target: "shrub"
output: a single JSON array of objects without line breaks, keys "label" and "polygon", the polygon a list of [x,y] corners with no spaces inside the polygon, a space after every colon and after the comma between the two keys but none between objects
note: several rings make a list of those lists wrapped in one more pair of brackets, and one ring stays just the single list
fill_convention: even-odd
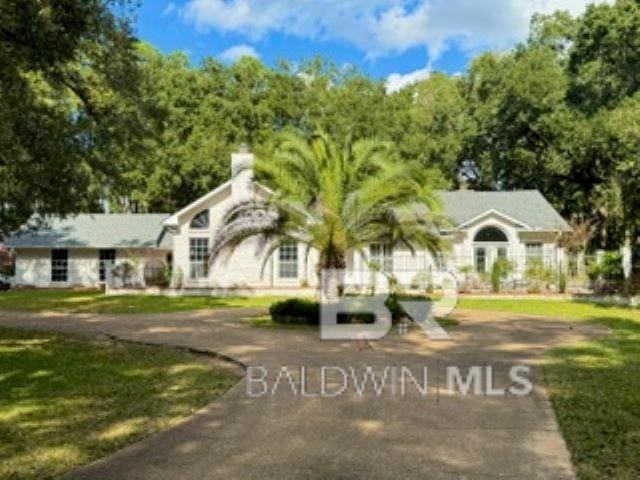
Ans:
[{"label": "shrub", "polygon": [[[273,321],[282,324],[295,324],[318,325],[320,317],[320,306],[319,302],[311,300],[296,298],[293,298],[274,303],[270,307],[269,312]],[[424,300],[425,296],[415,296],[393,293],[391,293],[385,303],[391,314],[394,325],[407,316],[406,313],[398,301],[404,300],[419,299]],[[368,313],[361,314],[339,315],[338,319],[338,323],[372,323],[374,319],[373,315]]]},{"label": "shrub", "polygon": [[507,277],[509,273],[513,270],[513,266],[511,262],[503,258],[498,258],[493,264],[491,273],[491,277],[492,291],[499,294],[501,286],[501,281]]},{"label": "shrub", "polygon": [[527,265],[525,272],[525,277],[529,283],[528,290],[529,293],[540,293],[543,288],[547,288],[554,280],[554,271],[550,268],[546,267],[542,261],[538,260],[532,261]]},{"label": "shrub", "polygon": [[433,276],[431,271],[423,271],[416,274],[411,280],[410,288],[413,290],[419,290],[423,291],[427,293],[433,293],[434,287]]},{"label": "shrub", "polygon": [[599,278],[618,280],[623,279],[624,275],[622,264],[622,255],[618,252],[612,251],[614,252],[605,252],[602,256],[600,262],[592,262],[587,265],[587,273],[592,280]]},{"label": "shrub", "polygon": [[559,293],[566,293],[567,287],[567,275],[564,271],[560,273],[559,278],[558,289]]},{"label": "shrub", "polygon": [[619,252],[613,251],[603,253],[599,262],[592,261],[587,266],[587,274],[592,282],[592,286],[595,292],[599,294],[611,294],[623,288],[622,282],[624,278],[624,273],[622,263],[622,256]]},{"label": "shrub", "polygon": [[285,300],[275,303],[270,306],[269,312],[273,321],[278,323],[287,324],[296,324],[319,325],[320,310],[319,303],[311,300],[295,298]]}]

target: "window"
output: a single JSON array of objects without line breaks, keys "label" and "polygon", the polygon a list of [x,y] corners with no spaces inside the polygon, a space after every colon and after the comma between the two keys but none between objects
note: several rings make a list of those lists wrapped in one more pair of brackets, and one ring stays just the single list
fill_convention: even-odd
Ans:
[{"label": "window", "polygon": [[99,252],[99,282],[105,282],[107,277],[107,271],[112,268],[115,264],[116,256],[116,251],[113,249],[101,249]]},{"label": "window", "polygon": [[537,262],[542,262],[543,258],[543,248],[542,243],[525,243],[525,251],[526,263]]},{"label": "window", "polygon": [[68,250],[64,249],[65,250],[59,249],[61,250],[51,250],[51,282],[68,282]]},{"label": "window", "polygon": [[209,228],[209,209],[202,211],[195,215],[191,221],[190,226],[191,229],[205,229]]},{"label": "window", "polygon": [[285,242],[279,248],[279,278],[284,279],[294,279],[298,277],[298,252],[297,243],[293,242]]},{"label": "window", "polygon": [[507,249],[504,247],[498,247],[496,251],[497,257],[499,259],[506,260],[507,256]]},{"label": "window", "polygon": [[474,242],[508,242],[508,238],[502,230],[493,226],[483,227],[480,231],[478,231],[474,238]]},{"label": "window", "polygon": [[387,272],[393,272],[393,247],[389,244],[371,244],[370,247],[370,260],[378,266],[382,271]]},{"label": "window", "polygon": [[481,273],[486,272],[486,249],[483,247],[476,247],[475,252],[475,262],[476,272]]},{"label": "window", "polygon": [[197,279],[206,278],[208,274],[209,248],[209,242],[207,238],[190,238],[190,279]]},{"label": "window", "polygon": [[167,253],[166,258],[166,263],[168,270],[168,274],[169,278],[171,278],[173,274],[173,254],[171,253]]}]

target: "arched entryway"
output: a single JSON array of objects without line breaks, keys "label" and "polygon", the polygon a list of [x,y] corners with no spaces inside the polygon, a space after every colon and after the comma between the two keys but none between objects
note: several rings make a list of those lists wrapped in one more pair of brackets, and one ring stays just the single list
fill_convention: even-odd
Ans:
[{"label": "arched entryway", "polygon": [[476,272],[480,273],[489,271],[496,259],[501,258],[507,258],[509,239],[505,232],[500,228],[496,226],[486,226],[477,231],[473,239],[474,257],[474,267]]}]

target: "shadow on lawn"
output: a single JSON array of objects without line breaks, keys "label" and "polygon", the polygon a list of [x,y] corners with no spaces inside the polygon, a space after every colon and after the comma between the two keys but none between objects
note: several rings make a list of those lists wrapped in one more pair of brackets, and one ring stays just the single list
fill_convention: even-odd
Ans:
[{"label": "shadow on lawn", "polygon": [[150,434],[172,425],[206,404],[216,395],[226,391],[238,380],[231,371],[212,371],[211,367],[190,356],[171,349],[116,343],[108,341],[94,342],[62,335],[0,329],[0,478],[50,478],[74,467],[105,455]]},{"label": "shadow on lawn", "polygon": [[[610,478],[621,479],[640,478],[640,322],[615,316],[584,318],[608,326],[613,331],[610,335],[591,342],[554,349],[546,355],[545,376],[559,423],[573,457],[579,478],[590,479]],[[608,306],[602,306],[603,311],[608,310]]]},{"label": "shadow on lawn", "polygon": [[67,313],[126,314],[145,314],[179,312],[194,310],[229,308],[252,306],[264,307],[275,301],[276,297],[266,297],[254,298],[235,296],[231,297],[191,296],[172,297],[157,295],[106,296],[103,292],[96,290],[53,290],[40,289],[36,290],[19,290],[0,293],[0,310],[39,312],[47,311]]}]

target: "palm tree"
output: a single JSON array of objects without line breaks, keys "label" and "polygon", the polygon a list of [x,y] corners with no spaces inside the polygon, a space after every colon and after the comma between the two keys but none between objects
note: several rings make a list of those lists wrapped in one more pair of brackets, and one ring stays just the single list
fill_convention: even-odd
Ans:
[{"label": "palm tree", "polygon": [[[293,240],[300,242],[319,253],[317,273],[324,269],[344,270],[348,251],[363,252],[364,247],[373,242],[387,242],[393,245],[404,245],[412,251],[419,246],[434,251],[440,248],[437,232],[439,201],[429,186],[433,181],[433,171],[414,164],[402,163],[397,157],[391,144],[369,139],[337,145],[323,133],[316,135],[309,141],[294,135],[287,135],[271,160],[258,160],[255,167],[256,175],[263,184],[273,190],[272,195],[264,202],[254,200],[236,205],[225,215],[213,243],[212,261],[225,249],[233,249],[247,238],[259,236],[268,250],[265,261],[282,242]],[[329,297],[337,296],[337,283],[327,287]]]}]

